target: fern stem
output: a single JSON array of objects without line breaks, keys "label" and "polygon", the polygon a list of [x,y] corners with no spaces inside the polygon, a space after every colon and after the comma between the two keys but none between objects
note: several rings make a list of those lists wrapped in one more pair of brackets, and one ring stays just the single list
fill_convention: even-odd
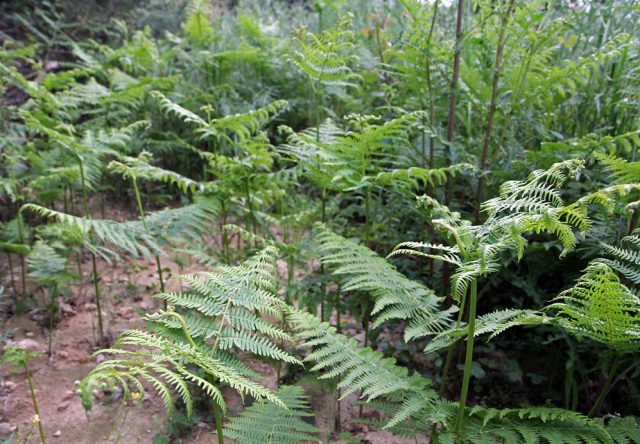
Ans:
[{"label": "fern stem", "polygon": [[94,289],[96,296],[96,306],[98,314],[98,320],[100,340],[101,344],[103,345],[105,339],[103,325],[103,320],[100,294],[98,282],[98,278],[96,260],[96,256],[92,252],[91,256],[92,262],[92,271],[93,277]]},{"label": "fern stem", "polygon": [[187,340],[192,348],[197,349],[196,345],[193,339],[188,330],[184,317],[179,314],[171,309],[169,309],[160,315],[165,315],[173,317],[178,320],[181,325],[181,328]]},{"label": "fern stem", "polygon": [[461,433],[462,424],[464,420],[465,409],[470,381],[473,356],[473,348],[474,344],[477,296],[477,279],[474,278],[471,282],[471,285],[469,297],[469,316],[465,363],[462,388],[459,400],[459,408],[455,428],[457,434]]},{"label": "fern stem", "polygon": [[42,425],[42,421],[40,416],[38,404],[33,384],[31,373],[30,372],[26,359],[23,365],[32,401],[35,415],[37,416],[37,420],[40,437],[41,444],[45,444],[45,436],[44,431]]},{"label": "fern stem", "polygon": [[[450,96],[448,113],[447,136],[448,148],[450,152],[454,140],[455,120],[455,114],[457,99],[457,92],[460,70],[461,47],[463,41],[462,37],[464,9],[464,0],[458,0],[456,20],[456,35],[454,53],[453,69],[450,87]],[[450,199],[451,187],[451,180],[449,176],[445,184],[445,205],[447,205]],[[446,162],[447,166],[450,165],[451,158],[447,155]]]},{"label": "fern stem", "polygon": [[[134,187],[134,191],[138,208],[143,226],[147,234],[152,235],[148,227],[146,220],[144,209],[142,203],[138,186],[136,178],[132,176],[132,182]],[[160,260],[159,253],[155,253],[155,258],[159,280],[160,289],[163,294],[165,291],[162,268]],[[167,304],[166,300],[163,300],[163,309],[167,310]]]},{"label": "fern stem", "polygon": [[231,259],[229,247],[230,243],[227,230],[225,227],[227,224],[228,215],[228,211],[224,202],[222,199],[222,219],[223,223],[222,228],[222,240],[224,259],[226,264],[229,265],[231,264]]},{"label": "fern stem", "polygon": [[[24,298],[26,295],[26,273],[25,258],[24,254],[20,254],[21,261],[20,262],[21,272],[21,276],[22,294]],[[19,240],[20,244],[24,245],[25,241],[23,227],[22,206],[18,211],[17,223]]]},{"label": "fern stem", "polygon": [[49,321],[48,344],[48,356],[51,360],[53,353],[53,348],[52,344],[53,338],[53,332],[55,312],[55,304],[56,288],[55,286],[50,290],[49,307]]},{"label": "fern stem", "polygon": [[6,252],[7,257],[11,283],[12,289],[13,289],[14,297],[17,297],[17,288],[13,269],[13,265],[11,255],[9,252]]},{"label": "fern stem", "polygon": [[224,437],[222,425],[222,416],[221,409],[217,402],[213,399],[213,410],[217,436],[217,440],[218,444],[224,444]]},{"label": "fern stem", "polygon": [[592,407],[588,414],[588,418],[592,418],[599,413],[601,409],[605,399],[608,394],[614,377],[621,362],[621,353],[616,353],[608,373],[604,384],[595,403]]},{"label": "fern stem", "polygon": [[[447,350],[447,355],[443,369],[443,372],[439,389],[439,396],[442,397],[446,388],[446,383],[448,378],[448,374],[452,360],[453,353],[455,344],[450,344]],[[455,326],[456,329],[459,329],[462,322],[462,318],[464,313],[464,308],[466,301],[466,297],[467,293],[465,292],[461,299],[460,308],[456,321]]]},{"label": "fern stem", "polygon": [[[94,288],[96,297],[96,306],[98,314],[98,319],[100,339],[100,344],[104,345],[105,341],[102,311],[100,290],[99,292],[98,278],[96,260],[96,256],[94,252],[91,252]],[[80,173],[82,191],[83,215],[87,220],[91,217],[88,202],[88,195],[86,186],[83,162],[82,158],[79,153],[75,152],[78,161]],[[89,235],[92,242],[92,235],[90,233]]]},{"label": "fern stem", "polygon": [[476,224],[480,224],[480,204],[483,198],[485,181],[484,178],[489,152],[489,146],[493,133],[494,123],[494,119],[497,107],[497,101],[499,85],[506,34],[506,30],[508,26],[508,20],[512,13],[514,6],[514,0],[509,0],[507,10],[502,17],[496,52],[491,96],[487,119],[486,129],[484,137],[479,168],[480,172],[477,189],[474,215]]}]

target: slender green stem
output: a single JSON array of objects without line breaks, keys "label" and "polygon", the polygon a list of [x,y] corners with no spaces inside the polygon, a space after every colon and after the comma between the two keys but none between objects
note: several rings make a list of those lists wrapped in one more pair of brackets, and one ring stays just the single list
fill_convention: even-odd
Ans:
[{"label": "slender green stem", "polygon": [[96,260],[96,256],[92,252],[91,256],[92,264],[92,271],[93,277],[94,289],[96,296],[96,305],[98,316],[98,320],[100,341],[103,346],[105,340],[103,324],[103,320],[101,302],[100,292],[99,287]]},{"label": "slender green stem", "polygon": [[[21,279],[22,291],[23,297],[26,296],[26,271],[25,258],[24,254],[20,254],[21,262],[20,260],[21,274]],[[24,245],[25,241],[24,237],[24,233],[22,213],[22,206],[18,212],[17,223],[18,221],[18,232],[19,240],[20,244]]]},{"label": "slender green stem", "polygon": [[[132,182],[136,199],[137,204],[143,226],[147,234],[151,235],[150,231],[147,224],[144,209],[142,203],[140,194],[136,178],[132,176]],[[158,253],[156,253],[155,258],[159,280],[160,290],[163,294],[165,291],[162,268],[160,258]],[[167,307],[167,303],[166,300],[163,300],[163,307],[166,311]]]},{"label": "slender green stem", "polygon": [[490,144],[493,133],[494,123],[494,119],[497,107],[499,81],[501,73],[502,61],[508,24],[514,5],[514,0],[509,0],[508,8],[502,17],[498,40],[498,44],[496,52],[491,98],[487,118],[486,130],[484,137],[479,168],[480,172],[477,189],[474,216],[476,225],[480,223],[480,206],[483,196],[485,181],[484,173],[487,167],[487,162],[489,155]]},{"label": "slender green stem", "polygon": [[[179,321],[180,325],[184,335],[187,340],[192,348],[197,349],[196,345],[193,339],[188,330],[184,317],[177,313],[171,309],[170,309],[157,316],[160,317],[164,315],[168,316],[173,317]],[[151,319],[155,318],[150,316]]]},{"label": "slender green stem", "polygon": [[459,402],[459,409],[455,427],[456,433],[460,433],[464,419],[465,409],[470,382],[472,362],[473,358],[473,350],[475,331],[477,296],[477,279],[473,279],[471,283],[469,305],[469,316],[465,363],[462,387]]},{"label": "slender green stem", "polygon": [[[96,306],[98,314],[98,319],[100,340],[100,344],[104,345],[105,341],[102,310],[101,303],[101,296],[98,283],[98,277],[95,253],[91,252],[93,281],[96,298]],[[88,202],[88,196],[82,158],[76,151],[76,155],[78,159],[81,181],[82,192],[83,212],[85,219],[91,218]],[[90,233],[90,241],[92,241],[92,237]]]},{"label": "slender green stem", "polygon": [[224,444],[224,437],[222,425],[222,414],[221,409],[217,402],[214,399],[213,404],[213,410],[217,436],[217,440],[218,444]]},{"label": "slender green stem", "polygon": [[621,362],[621,353],[616,353],[612,363],[605,382],[594,405],[592,407],[588,414],[588,417],[592,418],[599,413],[601,409],[605,399],[608,394],[614,377]]},{"label": "slender green stem", "polygon": [[24,368],[33,405],[35,415],[37,416],[37,421],[40,437],[41,444],[45,444],[45,436],[42,424],[42,419],[39,412],[38,402],[37,401],[30,371],[29,370],[28,364],[25,360]]},{"label": "slender green stem", "polygon": [[13,270],[13,266],[11,254],[8,251],[6,254],[7,256],[10,275],[11,284],[13,291],[14,295],[17,296],[17,288],[14,274]]},{"label": "slender green stem", "polygon": [[230,249],[229,250],[230,243],[227,229],[225,228],[227,224],[228,215],[228,211],[225,205],[224,200],[222,203],[222,224],[223,222],[222,231],[222,239],[224,259],[226,264],[230,266],[231,262]]},{"label": "slender green stem", "polygon": [[[457,100],[457,93],[460,71],[460,66],[461,52],[463,41],[464,0],[458,0],[456,20],[456,33],[452,74],[450,85],[450,92],[448,113],[447,136],[449,155],[446,159],[446,165],[449,165],[451,161],[451,148],[454,141],[455,121],[455,115]],[[445,205],[448,205],[451,193],[451,180],[449,177],[445,183]]]}]

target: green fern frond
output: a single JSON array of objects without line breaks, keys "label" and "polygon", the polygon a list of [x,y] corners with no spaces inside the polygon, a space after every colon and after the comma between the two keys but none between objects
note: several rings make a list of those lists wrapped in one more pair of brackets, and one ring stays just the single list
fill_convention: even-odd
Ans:
[{"label": "green fern frond", "polygon": [[238,416],[231,419],[225,427],[225,436],[236,442],[244,444],[296,444],[318,440],[317,435],[321,430],[307,422],[303,419],[314,415],[309,412],[310,406],[303,389],[297,386],[281,386],[275,394],[287,408],[283,408],[275,404],[260,401],[247,408]]},{"label": "green fern frond", "polygon": [[326,379],[339,377],[338,387],[343,388],[342,398],[360,390],[362,398],[368,401],[387,396],[402,398],[411,394],[417,394],[422,397],[424,405],[431,403],[435,398],[435,393],[428,385],[428,381],[417,374],[410,375],[406,369],[395,364],[394,358],[384,358],[382,354],[367,348],[360,348],[355,340],[347,338],[337,333],[335,328],[311,315],[290,308],[289,320],[307,347],[313,347],[313,351],[305,358],[305,362],[316,362],[311,371],[326,371],[320,378]]},{"label": "green fern frond", "polygon": [[640,300],[629,288],[622,284],[610,266],[600,260],[596,259],[590,263],[573,287],[563,292],[553,300],[560,301],[549,305],[546,309],[556,311],[554,321],[565,330],[579,337],[585,337],[603,343],[612,348],[625,352],[634,351],[640,349]]},{"label": "green fern frond", "polygon": [[376,318],[374,328],[392,320],[401,319],[406,320],[405,341],[436,334],[451,323],[451,315],[457,310],[455,308],[445,309],[441,307],[442,299],[436,296],[433,291],[417,282],[407,278],[397,271],[393,265],[367,248],[339,236],[321,224],[316,224],[314,228],[315,239],[318,243],[322,263],[334,268],[333,274],[342,280],[342,291],[366,291],[374,297],[375,303],[372,313]]},{"label": "green fern frond", "polygon": [[174,185],[184,193],[204,190],[204,186],[198,182],[174,172],[175,171],[168,170],[154,166],[149,163],[152,159],[150,153],[144,151],[137,157],[121,156],[119,160],[114,160],[109,163],[108,168],[112,171],[123,176],[125,178],[164,182],[169,184]]},{"label": "green fern frond", "polygon": [[[550,318],[537,311],[522,309],[505,309],[495,311],[482,316],[478,317],[475,324],[474,337],[479,337],[486,334],[490,334],[488,340],[492,339],[506,330],[515,326],[533,326],[552,322]],[[427,345],[424,349],[425,353],[431,353],[447,347],[455,343],[459,340],[466,338],[468,333],[468,328],[464,326],[459,328],[451,328],[435,336]]]},{"label": "green fern frond", "polygon": [[29,272],[29,276],[34,278],[43,285],[48,286],[55,286],[74,279],[76,277],[67,271],[67,259],[62,256],[53,248],[42,241],[38,241],[31,249],[27,258]]},{"label": "green fern frond", "polygon": [[90,232],[94,235],[102,242],[111,244],[135,256],[139,255],[150,256],[153,251],[159,251],[160,249],[156,242],[139,227],[134,224],[125,222],[121,223],[110,220],[101,220],[82,218],[57,211],[33,204],[24,204],[21,211],[30,211],[40,215],[43,217],[53,219],[58,223],[81,232],[88,242]]},{"label": "green fern frond", "polygon": [[296,52],[290,55],[290,61],[296,65],[309,79],[314,91],[319,91],[320,85],[331,86],[353,86],[360,77],[349,68],[355,59],[352,53],[354,46],[352,42],[353,34],[349,29],[351,25],[351,17],[344,17],[335,26],[324,31],[320,34],[311,33],[304,27],[296,31],[297,35],[295,39],[298,48]]},{"label": "green fern frond", "polygon": [[401,183],[405,184],[413,189],[420,189],[427,185],[434,187],[445,183],[449,177],[454,177],[458,174],[464,174],[475,169],[471,164],[458,164],[453,166],[432,169],[417,167],[412,167],[381,172],[371,178],[371,180],[382,185],[389,185],[397,183]]},{"label": "green fern frond", "polygon": [[277,100],[263,107],[246,112],[228,115],[217,118],[213,118],[206,121],[194,113],[172,101],[162,94],[158,92],[150,93],[159,101],[161,107],[165,113],[174,115],[186,122],[194,125],[197,127],[195,131],[201,139],[206,139],[211,138],[215,140],[223,138],[232,144],[235,143],[234,137],[241,141],[247,141],[262,128],[276,115],[285,109],[288,104],[285,100]]}]

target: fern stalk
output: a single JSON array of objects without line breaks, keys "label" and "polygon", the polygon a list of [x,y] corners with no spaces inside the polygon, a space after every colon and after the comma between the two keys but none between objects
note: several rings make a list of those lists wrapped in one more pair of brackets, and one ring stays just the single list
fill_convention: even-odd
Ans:
[{"label": "fern stalk", "polygon": [[493,133],[494,121],[497,105],[497,99],[502,65],[502,61],[506,36],[506,31],[508,27],[508,22],[514,7],[514,0],[509,0],[508,6],[506,11],[502,18],[497,45],[491,96],[487,119],[486,131],[484,137],[479,168],[480,172],[477,189],[475,207],[475,223],[480,224],[480,206],[483,198],[484,184],[484,175],[487,165],[490,141]]},{"label": "fern stalk", "polygon": [[216,428],[217,438],[218,444],[224,444],[224,437],[222,425],[222,415],[220,407],[217,402],[213,399],[213,407],[214,417]]},{"label": "fern stalk", "polygon": [[43,428],[37,400],[35,393],[31,374],[29,369],[27,360],[25,359],[23,366],[27,380],[28,386],[30,393],[33,405],[34,412],[36,417],[39,431],[41,444],[46,444],[45,440],[45,436]]},{"label": "fern stalk", "polygon": [[13,264],[12,260],[11,255],[8,251],[6,254],[7,256],[11,284],[13,291],[14,295],[18,295],[17,288],[13,268]]},{"label": "fern stalk", "polygon": [[[22,291],[23,297],[26,297],[26,274],[25,255],[20,253],[21,262],[20,260],[21,274],[21,279]],[[24,223],[22,215],[22,207],[18,211],[17,222],[18,230],[19,242],[24,245],[25,241],[24,236],[24,230],[23,223]]]},{"label": "fern stalk", "polygon": [[[431,42],[439,9],[439,0],[435,0],[434,5],[433,14],[426,43],[427,51],[427,66],[426,75],[427,89],[429,96],[429,116],[430,124],[434,126],[436,111],[432,85],[431,74],[432,69],[430,57],[431,55]],[[430,136],[428,164],[429,168],[434,168],[435,148],[435,137],[432,133]],[[425,139],[423,136],[423,143]]]},{"label": "fern stalk", "polygon": [[612,363],[607,375],[606,379],[604,383],[596,401],[588,413],[588,417],[592,418],[599,414],[605,399],[609,392],[611,387],[614,376],[615,376],[621,362],[621,354],[616,352]]},{"label": "fern stalk", "polygon": [[[102,311],[101,302],[101,297],[99,289],[96,259],[95,253],[91,251],[92,267],[94,289],[96,297],[96,307],[98,315],[98,319],[100,340],[100,344],[104,345],[105,340]],[[86,186],[83,161],[79,153],[75,152],[78,161],[81,180],[83,204],[83,214],[86,219],[90,219],[87,190]],[[91,233],[89,237],[93,237]]]},{"label": "fern stalk", "polygon": [[[136,201],[143,226],[147,234],[151,235],[146,219],[136,178],[132,174],[132,182],[136,199]],[[165,292],[162,269],[160,260],[159,253],[155,253],[155,258],[157,269],[158,274],[161,293]],[[167,303],[166,300],[163,300],[163,307],[166,311],[167,307]]]},{"label": "fern stalk", "polygon": [[477,297],[477,279],[474,278],[471,282],[469,298],[469,312],[468,331],[466,347],[465,365],[464,369],[463,382],[460,395],[458,413],[455,426],[456,434],[461,431],[465,413],[465,409],[470,381],[473,355],[475,328]]},{"label": "fern stalk", "polygon": [[[460,63],[461,53],[464,9],[464,0],[458,0],[456,19],[456,35],[454,52],[453,69],[450,87],[450,96],[448,113],[447,136],[447,140],[450,150],[454,140],[455,120],[455,114],[457,99],[457,93],[460,71]],[[450,199],[451,183],[449,177],[445,183],[445,205],[447,205]],[[446,165],[450,165],[450,158],[447,156]],[[446,281],[448,281],[448,276]]]}]

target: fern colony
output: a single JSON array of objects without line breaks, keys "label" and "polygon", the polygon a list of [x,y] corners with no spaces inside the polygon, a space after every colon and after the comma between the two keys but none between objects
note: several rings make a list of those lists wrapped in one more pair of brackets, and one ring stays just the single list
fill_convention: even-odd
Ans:
[{"label": "fern colony", "polygon": [[[154,431],[154,442],[180,442],[200,420],[213,443],[371,442],[367,431],[381,431],[403,442],[470,443],[640,443],[640,375],[640,160],[640,15],[635,1],[570,2],[522,1],[241,1],[227,8],[215,2],[152,0],[114,10],[100,2],[4,2],[0,8],[0,193],[1,307],[4,363],[13,365],[28,383],[36,416],[32,425],[0,440],[48,439],[56,429],[36,399],[29,361],[52,367],[62,357],[55,346],[65,333],[64,307],[89,302],[88,353],[99,358],[78,384],[78,400],[88,412],[114,404],[125,410],[149,400],[164,404],[167,424]],[[133,303],[104,276],[115,270],[127,270],[130,292],[153,297],[136,322],[119,323],[116,309]],[[10,325],[37,312],[47,357],[18,348],[21,330]],[[136,288],[134,274],[152,276],[146,288]],[[17,409],[2,421],[21,421]]]}]

